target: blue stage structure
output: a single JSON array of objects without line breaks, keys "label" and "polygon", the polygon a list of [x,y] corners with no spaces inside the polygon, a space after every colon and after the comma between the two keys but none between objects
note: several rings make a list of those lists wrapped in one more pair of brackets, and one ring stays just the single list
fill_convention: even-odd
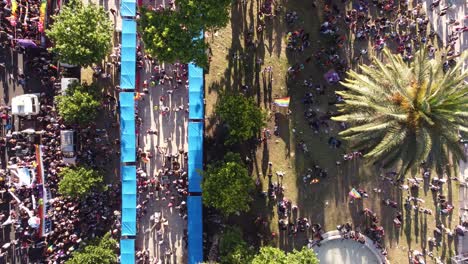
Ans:
[{"label": "blue stage structure", "polygon": [[188,135],[188,187],[189,195],[187,198],[188,220],[188,264],[197,264],[203,262],[203,226],[201,186],[202,178],[200,172],[203,168],[203,156],[204,104],[204,86],[203,69],[190,62],[188,69],[189,77],[189,112]]},{"label": "blue stage structure", "polygon": [[135,240],[133,239],[121,239],[120,244],[120,250],[121,254],[120,261],[121,264],[135,264]]},{"label": "blue stage structure", "polygon": [[137,194],[136,171],[136,166],[132,164],[136,163],[136,138],[135,115],[135,96],[134,91],[136,87],[136,61],[137,43],[136,22],[135,18],[136,14],[136,0],[121,0],[120,13],[122,17],[120,76],[120,88],[124,91],[119,94],[121,161],[122,201],[121,237],[122,236],[120,251],[120,263],[125,264],[135,264],[135,239],[126,239],[135,237],[137,232],[136,223],[137,217]]},{"label": "blue stage structure", "polygon": [[120,123],[121,145],[121,162],[136,162],[136,152],[135,117],[135,113],[134,92],[121,92],[119,97],[120,107]]},{"label": "blue stage structure", "polygon": [[121,170],[122,180],[122,225],[121,232],[122,236],[136,236],[136,209],[137,203],[136,170],[136,166],[122,166]]},{"label": "blue stage structure", "polygon": [[202,196],[187,196],[188,222],[188,264],[197,264],[203,262],[203,237],[202,208]]},{"label": "blue stage structure", "polygon": [[122,36],[121,53],[121,60],[120,85],[121,89],[128,89],[135,90],[136,74],[136,47],[137,43],[136,38],[136,24],[135,20],[123,18],[122,21],[122,31],[121,38]]},{"label": "blue stage structure", "polygon": [[189,121],[188,126],[188,168],[189,192],[201,192],[201,185],[202,177],[200,173],[203,169],[203,130],[204,124],[201,122],[193,122]]},{"label": "blue stage structure", "polygon": [[136,15],[136,8],[137,4],[136,0],[122,0],[120,7],[120,13],[121,17],[135,17]]},{"label": "blue stage structure", "polygon": [[204,119],[204,88],[203,69],[197,66],[192,63],[188,64],[189,70],[189,119]]}]

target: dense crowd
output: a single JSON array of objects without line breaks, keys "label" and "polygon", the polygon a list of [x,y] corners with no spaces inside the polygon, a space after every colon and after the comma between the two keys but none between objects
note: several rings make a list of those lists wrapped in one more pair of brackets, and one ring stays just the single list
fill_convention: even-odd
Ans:
[{"label": "dense crowd", "polygon": [[[119,213],[113,211],[120,208],[120,202],[119,195],[120,189],[118,185],[110,185],[108,191],[90,193],[85,199],[80,201],[61,195],[58,191],[59,173],[67,165],[63,162],[60,147],[60,131],[66,128],[53,106],[52,101],[45,97],[41,97],[41,110],[36,119],[36,128],[42,128],[37,134],[39,142],[31,141],[29,137],[17,132],[9,133],[1,140],[6,140],[6,148],[9,153],[8,169],[9,173],[13,168],[24,167],[35,171],[39,165],[36,157],[35,144],[39,143],[42,149],[43,157],[43,165],[42,169],[45,176],[43,184],[35,183],[36,178],[31,185],[14,184],[14,181],[5,182],[5,186],[15,199],[11,200],[10,224],[14,225],[15,235],[15,240],[26,253],[29,248],[39,248],[41,255],[30,257],[43,259],[48,263],[62,263],[69,258],[72,252],[77,249],[82,241],[103,234],[110,226],[114,227],[113,234],[117,238],[120,223],[117,217]],[[78,152],[78,162],[93,167],[97,167],[95,162],[97,152],[94,146],[97,140],[103,140],[96,134],[96,128],[90,127],[82,133],[82,148],[88,151]],[[45,219],[49,221],[45,235],[40,229],[38,223],[34,223],[30,219],[37,219],[40,214],[39,205],[46,206],[47,210]],[[45,205],[42,197],[44,191],[49,192]],[[9,176],[14,179],[14,174]]]},{"label": "dense crowd", "polygon": [[[298,22],[301,18],[296,11],[288,11],[284,17],[288,30],[286,37],[286,52],[300,61],[288,68],[287,75],[290,81],[303,84],[306,91],[302,100],[304,107],[304,117],[312,132],[322,139],[328,137],[328,146],[341,153],[341,141],[334,135],[346,127],[346,123],[332,123],[331,118],[334,114],[333,105],[344,101],[339,95],[331,95],[331,89],[340,79],[345,77],[345,72],[360,63],[368,61],[370,52],[377,54],[385,48],[402,55],[404,61],[411,61],[416,51],[423,45],[427,45],[430,57],[434,57],[436,50],[435,44],[436,34],[429,26],[429,17],[423,10],[421,3],[410,8],[407,1],[378,0],[372,1],[354,1],[351,10],[343,12],[333,1],[327,0],[323,8],[324,19],[319,28],[320,34],[319,47],[311,47],[309,40],[309,33],[304,30]],[[430,190],[434,193],[436,213],[442,217],[450,216],[454,207],[442,191],[448,176],[431,177],[426,168],[421,168],[422,178],[397,179],[396,173],[390,172],[381,177],[383,185],[387,186],[384,192],[379,188],[374,188],[372,195],[361,188],[357,188],[360,199],[380,197],[383,206],[392,208],[394,216],[393,221],[395,228],[400,228],[404,220],[403,214],[410,218],[412,214],[434,215],[434,211],[424,206],[424,200],[410,195],[423,187],[424,181],[429,181]],[[297,232],[311,230],[312,238],[306,242],[310,245],[320,245],[322,230],[318,224],[309,224],[309,220],[300,216],[300,209],[283,195],[282,177],[277,177],[276,183],[272,178],[270,162],[268,191],[263,194],[277,203],[279,231],[295,237]],[[365,235],[370,238],[383,257],[388,254],[384,242],[385,232],[377,214],[366,208],[362,212],[362,216],[354,228],[352,223],[346,223],[337,227],[343,237],[365,243]],[[454,49],[460,35],[468,30],[463,21],[456,21],[451,19],[448,25],[449,32],[446,46],[442,48],[445,70],[455,63],[461,52]],[[453,231],[442,225],[438,224],[430,241],[435,246],[440,245],[443,236],[465,235],[467,224],[457,226]],[[315,165],[305,169],[302,179],[305,184],[317,184],[326,179],[328,169]],[[314,79],[303,74],[306,65],[312,62],[326,73],[323,79]],[[404,205],[392,200],[387,194],[390,189],[398,189],[408,193]],[[423,256],[429,256],[439,263],[441,258],[434,256],[431,249],[421,252],[412,252],[410,261],[415,264]],[[336,166],[340,166],[343,162],[352,162],[362,156],[361,152],[356,151],[349,153],[343,153],[343,160],[336,160]],[[307,155],[309,151],[307,143],[301,139],[301,134],[309,131],[298,132],[293,127],[292,131],[298,137],[297,148]],[[285,111],[273,105],[273,114],[275,118],[274,135],[278,136],[279,116],[283,116]],[[439,7],[439,0],[432,3],[431,12],[444,17],[449,6]],[[261,27],[257,32],[261,35],[265,26],[266,12],[262,9],[258,14]],[[270,139],[269,128],[265,127],[258,141],[262,143]],[[259,227],[266,226],[268,221],[259,215],[255,222]],[[272,66],[266,66],[262,73],[264,77],[271,71]],[[346,45],[354,41],[354,51]],[[257,58],[257,63],[262,64],[262,60]],[[312,52],[311,56],[303,55]],[[275,2],[276,8],[281,9]],[[274,98],[281,97],[274,94]],[[286,118],[290,115],[289,109]]]},{"label": "dense crowd", "polygon": [[[63,74],[68,74],[68,69],[51,66],[51,55],[39,49],[18,50],[25,53],[25,72],[16,76],[10,75],[10,81],[16,81],[25,88],[27,80],[34,79],[44,92],[39,95],[40,105],[39,114],[14,124],[10,107],[4,106],[1,109],[2,122],[5,128],[0,140],[1,152],[6,152],[8,159],[0,172],[0,192],[2,193],[0,219],[3,228],[11,227],[14,235],[2,242],[2,257],[12,257],[11,252],[18,251],[24,263],[36,261],[43,263],[62,263],[87,240],[111,230],[113,238],[118,238],[120,231],[120,185],[107,185],[107,191],[90,193],[82,200],[65,196],[58,192],[59,172],[69,165],[64,162],[61,150],[61,130],[69,129],[58,114],[53,97],[61,92],[60,79]],[[76,154],[78,164],[101,170],[115,152],[105,130],[98,129],[94,123],[88,127],[80,129],[80,138]],[[29,171],[27,180],[19,174],[19,170]],[[103,104],[107,104],[111,99],[107,97]],[[45,206],[45,215],[40,209]],[[43,154],[39,159],[39,148]],[[34,3],[29,0],[29,6]]]},{"label": "dense crowd", "polygon": [[[148,146],[141,142],[137,151],[138,162],[137,177],[137,186],[138,190],[137,209],[138,227],[139,233],[150,234],[154,236],[159,248],[159,255],[154,255],[147,249],[137,248],[136,258],[138,263],[155,263],[172,257],[176,249],[172,247],[168,237],[170,235],[169,230],[174,230],[172,213],[177,213],[182,219],[187,220],[187,208],[186,199],[188,194],[187,153],[184,149],[176,149],[172,147],[174,139],[166,134],[155,148]],[[188,105],[183,103],[174,95],[174,91],[188,88],[188,65],[179,63],[163,66],[150,56],[139,51],[138,58],[142,70],[149,72],[148,77],[142,81],[142,92],[136,98],[142,102],[149,100],[150,92],[156,89],[160,91],[159,97],[153,97],[153,111],[155,116],[162,116],[162,126],[174,118],[176,111],[187,116],[188,112]],[[143,137],[162,137],[163,133],[154,128],[143,129],[149,120],[141,115],[137,108],[136,117],[137,129]],[[143,230],[143,218],[149,218],[149,227]],[[187,235],[185,231],[182,238],[187,248]],[[155,173],[151,172],[156,165]]]},{"label": "dense crowd", "polygon": [[[45,20],[41,16],[40,10],[41,8],[41,0],[14,0],[10,1],[2,1],[0,4],[0,39],[3,47],[8,46],[14,47],[18,40],[22,40],[24,45],[29,47],[38,45],[41,41],[41,35],[45,27]],[[30,41],[23,41],[28,40]]]}]

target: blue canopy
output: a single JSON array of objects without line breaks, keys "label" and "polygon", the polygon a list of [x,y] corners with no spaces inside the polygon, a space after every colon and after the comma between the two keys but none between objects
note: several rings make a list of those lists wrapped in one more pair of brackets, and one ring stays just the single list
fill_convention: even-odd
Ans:
[{"label": "blue canopy", "polygon": [[197,264],[203,261],[203,239],[202,206],[202,200],[201,196],[187,196],[188,221],[188,264]]},{"label": "blue canopy", "polygon": [[135,264],[135,240],[133,239],[122,239],[120,242],[120,256],[121,254],[120,263],[123,264]]},{"label": "blue canopy", "polygon": [[122,166],[121,169],[122,181],[135,181],[136,179],[136,166]]},{"label": "blue canopy", "polygon": [[136,162],[136,148],[135,113],[134,92],[121,92],[119,97],[120,109],[120,123],[121,145],[121,162]]},{"label": "blue canopy", "polygon": [[120,13],[122,17],[132,17],[136,16],[136,7],[137,3],[136,0],[122,0],[120,8]]},{"label": "blue canopy", "polygon": [[189,188],[189,192],[201,192],[201,183],[202,177],[199,172],[199,171],[203,169],[203,122],[191,122],[191,120],[188,124],[188,166]]},{"label": "blue canopy", "polygon": [[188,68],[189,78],[188,76],[189,84],[189,119],[204,119],[204,105],[203,101],[204,95],[204,88],[203,69],[199,67],[192,63],[190,63]]},{"label": "blue canopy", "polygon": [[137,195],[136,170],[136,166],[122,166],[121,170],[122,186],[122,235],[136,235],[136,217]]},{"label": "blue canopy", "polygon": [[[123,89],[135,89],[136,71],[136,44],[137,46],[136,37],[136,21],[129,19],[124,18],[122,21],[122,35],[121,58],[121,70],[120,87]],[[125,0],[122,3],[121,15],[123,16],[126,9],[123,8],[126,4]],[[135,8],[133,5],[133,16],[135,16]],[[135,5],[135,1],[131,1],[134,5]]]},{"label": "blue canopy", "polygon": [[124,236],[135,236],[136,234],[136,208],[122,208],[122,218],[121,235]]}]

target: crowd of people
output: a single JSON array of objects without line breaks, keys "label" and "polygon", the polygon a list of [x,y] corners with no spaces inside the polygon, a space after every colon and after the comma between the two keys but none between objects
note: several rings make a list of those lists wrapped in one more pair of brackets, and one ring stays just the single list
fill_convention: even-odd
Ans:
[{"label": "crowd of people", "polygon": [[[24,54],[24,72],[10,73],[8,82],[23,86],[25,90],[34,85],[36,90],[40,90],[39,101],[40,113],[29,118],[13,117],[10,106],[1,106],[1,115],[3,128],[0,140],[0,152],[8,158],[2,163],[0,182],[0,191],[2,195],[0,202],[0,224],[4,230],[12,230],[12,237],[8,232],[1,244],[0,257],[6,261],[15,261],[13,254],[20,255],[22,263],[30,263],[36,261],[43,263],[63,263],[87,240],[110,231],[114,238],[119,238],[120,228],[120,185],[108,185],[106,192],[91,192],[82,200],[65,196],[58,192],[59,174],[68,164],[64,161],[61,149],[61,130],[72,129],[64,123],[57,110],[53,96],[61,93],[60,80],[63,75],[69,74],[69,69],[62,67],[58,68],[51,63],[53,58],[47,51],[35,46],[31,50],[29,46],[15,50]],[[116,151],[105,129],[98,129],[94,123],[88,127],[79,129],[80,139],[76,153],[77,164],[101,170]],[[41,1],[18,1],[18,25],[14,28],[11,24],[11,6],[5,2],[1,4],[3,33],[12,34],[15,29],[16,38],[38,39],[37,28],[38,19],[34,17]],[[24,12],[29,12],[28,17],[24,18]],[[20,121],[13,123],[13,118]],[[8,35],[9,41],[14,40]]]},{"label": "crowd of people", "polygon": [[[5,189],[15,198],[10,201],[9,219],[5,221],[2,225],[13,225],[15,233],[14,242],[20,245],[24,253],[35,247],[36,254],[28,257],[38,260],[43,260],[47,263],[63,263],[79,246],[82,241],[103,234],[111,225],[114,229],[113,234],[116,238],[120,232],[118,214],[113,211],[120,210],[119,185],[110,185],[108,191],[90,193],[83,201],[64,196],[58,192],[59,172],[68,165],[64,163],[60,145],[60,131],[66,128],[54,108],[52,99],[47,97],[43,94],[41,98],[41,111],[36,117],[34,135],[29,135],[19,132],[9,131],[3,138],[9,159],[6,168],[5,175],[9,180],[3,182]],[[78,163],[96,168],[96,155],[104,155],[98,151],[109,151],[97,149],[96,140],[104,140],[97,135],[95,127],[90,127],[81,133],[83,151],[78,151]],[[33,177],[28,184],[19,180],[13,169],[24,168],[44,174],[44,182]],[[46,207],[46,214],[42,215],[40,211],[40,205]],[[39,160],[36,147],[41,148],[42,156]],[[38,220],[47,226],[41,230]],[[45,191],[48,199],[43,199]],[[42,177],[38,173],[35,177]]]},{"label": "crowd of people", "polygon": [[[45,13],[41,15],[41,0],[15,0],[11,1],[3,1],[0,5],[0,42],[3,47],[14,47],[18,42],[23,47],[39,46],[41,43],[41,37],[46,26],[45,23]],[[47,12],[44,8],[42,12]]]},{"label": "crowd of people", "polygon": [[[159,250],[153,251],[137,246],[137,263],[154,263],[172,258],[177,251],[171,239],[171,232],[178,232],[186,247],[188,241],[186,227],[179,226],[174,217],[180,217],[183,221],[187,220],[188,175],[187,171],[188,153],[184,148],[176,149],[175,139],[170,132],[164,130],[164,126],[175,118],[180,122],[186,122],[188,115],[188,104],[179,98],[177,90],[188,90],[188,65],[179,63],[168,65],[163,65],[149,55],[141,52],[137,55],[141,58],[141,71],[145,73],[142,82],[142,92],[137,96],[138,104],[136,113],[137,129],[141,135],[137,152],[138,161],[137,172],[137,182],[138,194],[137,203],[138,233],[144,237],[152,236]],[[148,111],[153,112],[155,117],[163,123],[157,122],[162,128],[152,126],[149,116],[153,116]],[[149,145],[145,142],[160,142],[155,145]],[[149,227],[143,224],[149,219]],[[153,107],[148,110],[151,100]],[[182,115],[182,119],[177,119],[178,115]]]},{"label": "crowd of people", "polygon": [[[423,44],[429,48],[429,57],[434,57],[436,50],[436,34],[429,24],[429,18],[420,3],[410,7],[407,1],[396,2],[391,0],[376,1],[354,1],[350,11],[345,11],[330,0],[323,6],[324,19],[319,28],[321,37],[318,48],[311,47],[309,40],[310,36],[302,27],[300,13],[288,10],[284,17],[288,30],[286,36],[286,52],[298,61],[286,70],[289,81],[303,85],[305,91],[301,101],[304,107],[304,117],[311,131],[323,141],[323,137],[328,138],[328,146],[342,154],[344,162],[359,159],[363,154],[359,151],[345,153],[340,149],[341,141],[333,135],[346,128],[346,124],[330,122],[333,115],[333,105],[344,101],[341,97],[330,92],[337,81],[345,77],[346,71],[369,59],[369,53],[378,53],[385,48],[399,54],[407,61],[411,61],[415,53]],[[398,229],[404,224],[405,218],[419,213],[426,217],[435,215],[445,217],[452,214],[454,206],[443,192],[443,186],[447,181],[447,176],[431,177],[426,169],[422,169],[423,178],[398,179],[396,174],[389,173],[382,176],[382,185],[386,185],[384,190],[375,187],[373,195],[360,189],[359,194],[364,198],[377,196],[382,202],[382,206],[392,208],[394,228]],[[268,191],[263,195],[275,201],[279,219],[279,230],[295,237],[297,231],[309,230],[309,219],[300,217],[300,208],[291,204],[291,200],[285,198],[282,177],[278,177],[278,182],[272,182],[270,164]],[[353,229],[353,224],[349,223],[337,226],[343,237],[365,243],[365,235],[374,241],[383,258],[388,254],[385,244],[385,230],[379,222],[379,216],[366,207],[362,212],[363,216]],[[463,21],[451,19],[448,25],[449,32],[445,47],[441,47],[445,70],[455,63],[460,53],[455,47],[460,35],[468,30]],[[439,245],[443,236],[465,235],[468,224],[457,226],[453,231],[438,223],[430,244],[435,246]],[[314,167],[305,169],[302,179],[305,184],[320,184],[327,175],[327,168]],[[434,202],[437,212],[433,211],[421,198],[414,194],[426,184],[434,194]],[[322,80],[306,76],[304,70],[311,61],[326,73]],[[412,263],[423,263],[417,261],[426,256],[433,258],[437,263],[441,257],[436,257],[432,249],[422,252],[416,251],[412,253]],[[387,195],[393,189],[399,189],[407,192],[408,195],[403,205],[398,203]],[[310,132],[306,130],[299,132],[293,127],[292,131],[298,138],[298,148],[308,157],[309,147],[302,138],[301,134]],[[430,11],[439,16],[445,16],[449,4],[439,8],[440,1],[434,0]],[[276,106],[273,106],[275,121],[273,135],[279,137],[279,124],[276,117],[285,113]],[[265,126],[262,136],[258,142],[266,144],[272,138],[269,128]],[[262,23],[266,18],[262,9],[258,14],[261,27],[257,32],[260,36],[268,24]],[[260,227],[266,225],[263,215],[259,216],[255,222]],[[314,245],[319,244],[318,234],[315,229],[312,233]],[[281,10],[277,3],[273,2],[275,6],[268,10]],[[343,163],[339,159],[335,164],[339,166]],[[311,49],[312,56],[304,55]],[[263,59],[257,59],[257,64],[262,64]],[[353,41],[355,45],[344,46]],[[267,66],[263,73],[272,66]],[[352,54],[344,54],[345,50]],[[282,97],[275,94],[274,98]],[[289,110],[286,117],[291,114]]]}]

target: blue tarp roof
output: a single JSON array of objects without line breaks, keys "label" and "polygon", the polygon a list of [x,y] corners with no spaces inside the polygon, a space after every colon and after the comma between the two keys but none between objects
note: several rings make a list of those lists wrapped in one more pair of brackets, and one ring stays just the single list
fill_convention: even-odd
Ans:
[{"label": "blue tarp roof", "polygon": [[201,122],[188,122],[188,166],[189,188],[189,192],[201,192],[201,186],[200,186],[202,178],[198,171],[203,170],[203,125],[205,125]]},{"label": "blue tarp roof", "polygon": [[136,209],[134,208],[122,208],[122,227],[121,225],[122,236],[135,236],[136,234]]},{"label": "blue tarp roof", "polygon": [[122,235],[136,235],[136,217],[137,195],[136,170],[136,166],[122,166],[121,170],[122,186]]},{"label": "blue tarp roof", "polygon": [[192,63],[190,63],[188,68],[189,78],[188,76],[189,82],[189,119],[204,119],[204,106],[203,102],[204,92],[204,88],[203,69],[199,67]]},{"label": "blue tarp roof", "polygon": [[121,134],[121,162],[135,162],[136,160],[136,138],[135,134]]},{"label": "blue tarp roof", "polygon": [[121,162],[136,162],[136,148],[135,113],[134,92],[121,92],[119,97],[120,109],[120,119],[121,153]]},{"label": "blue tarp roof", "polygon": [[203,261],[203,234],[202,211],[202,200],[201,196],[187,196],[188,221],[188,264],[197,264]]},{"label": "blue tarp roof", "polygon": [[[136,44],[137,46],[136,37],[136,21],[129,19],[122,19],[122,35],[121,58],[121,76],[120,87],[123,89],[135,89],[136,71]],[[124,16],[123,14],[126,9],[123,8],[126,2],[123,0],[121,12],[122,16]],[[133,6],[133,12],[135,13],[135,9]]]},{"label": "blue tarp roof", "polygon": [[133,239],[122,239],[120,242],[120,252],[121,256],[120,261],[121,264],[135,264],[135,240]]},{"label": "blue tarp roof", "polygon": [[120,15],[123,17],[127,16],[132,17],[136,16],[136,7],[137,3],[136,0],[122,0],[120,8]]},{"label": "blue tarp roof", "polygon": [[121,173],[122,177],[121,177],[123,181],[135,181],[136,179],[136,166],[122,166],[121,169]]}]

